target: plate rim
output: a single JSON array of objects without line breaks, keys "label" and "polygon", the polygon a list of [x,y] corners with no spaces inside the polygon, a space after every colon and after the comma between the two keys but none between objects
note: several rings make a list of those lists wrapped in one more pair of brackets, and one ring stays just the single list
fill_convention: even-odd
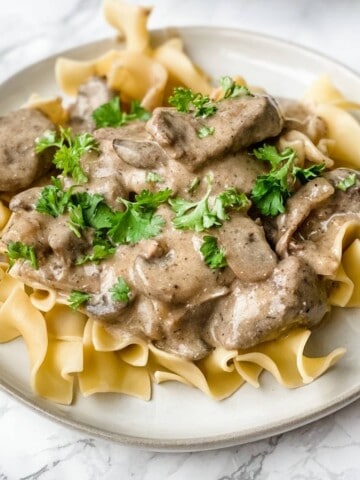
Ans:
[{"label": "plate rim", "polygon": [[[180,439],[143,437],[108,431],[52,412],[47,406],[42,406],[35,402],[3,379],[0,379],[0,390],[8,394],[12,398],[29,408],[34,412],[63,426],[67,426],[74,430],[126,446],[135,447],[158,452],[183,452],[200,451],[224,448],[252,442],[290,431],[325,417],[350,404],[360,398],[360,384],[344,394],[340,394],[328,402],[303,414],[290,417],[285,420],[267,423],[265,427],[251,427],[241,431],[238,430],[230,433],[193,438],[184,437]],[[150,29],[150,35],[158,36],[176,32],[186,39],[187,32],[196,32],[205,35],[210,33],[219,35],[223,34],[242,35],[274,44],[281,47],[289,47],[314,58],[328,61],[348,75],[360,82],[360,72],[344,63],[330,56],[310,47],[269,34],[234,27],[193,25],[191,26],[170,26],[162,28]],[[17,71],[0,83],[0,89],[4,88],[18,76],[26,75],[27,71],[38,68],[44,63],[54,60],[60,56],[70,56],[83,48],[89,49],[103,43],[114,40],[114,37],[105,37],[89,42],[85,42],[45,57]]]}]

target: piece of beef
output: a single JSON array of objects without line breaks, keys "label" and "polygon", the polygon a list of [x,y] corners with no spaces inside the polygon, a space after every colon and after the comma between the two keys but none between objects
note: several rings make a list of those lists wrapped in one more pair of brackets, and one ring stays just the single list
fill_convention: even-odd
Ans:
[{"label": "piece of beef", "polygon": [[[236,98],[223,101],[217,104],[217,110],[215,114],[205,119],[201,118],[196,118],[192,115],[176,111],[174,108],[158,108],[154,110],[152,118],[147,122],[147,129],[157,142],[163,147],[170,157],[184,163],[190,171],[196,170],[208,161],[222,157],[228,153],[235,153],[253,144],[278,135],[281,131],[283,124],[283,119],[275,101],[269,96],[256,95]],[[214,129],[214,133],[204,138],[199,138],[198,132],[203,124]]]},{"label": "piece of beef", "polygon": [[231,294],[219,299],[209,320],[208,327],[205,332],[207,341],[215,346],[219,344],[228,349],[245,349],[275,338],[284,333],[295,326],[313,327],[321,321],[328,309],[326,286],[309,265],[297,257],[289,257],[279,262],[270,278],[262,282],[252,283],[234,282]]},{"label": "piece of beef", "polygon": [[36,139],[42,136],[46,131],[55,129],[54,124],[40,112],[34,109],[28,109],[24,108],[10,113],[0,118],[0,191],[6,192],[10,192],[29,187],[33,182],[43,175],[50,169],[53,153],[52,149],[48,149],[39,155],[35,151],[35,143]]}]

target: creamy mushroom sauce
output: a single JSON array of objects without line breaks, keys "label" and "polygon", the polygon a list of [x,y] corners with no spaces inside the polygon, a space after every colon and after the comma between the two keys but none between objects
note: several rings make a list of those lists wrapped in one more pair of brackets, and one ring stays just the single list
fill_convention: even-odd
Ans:
[{"label": "creamy mushroom sauce", "polygon": [[[194,360],[201,359],[215,346],[244,349],[278,336],[294,326],[313,327],[321,321],[328,309],[327,300],[329,285],[322,275],[333,275],[335,266],[329,247],[339,225],[350,219],[359,219],[359,187],[353,187],[343,193],[333,186],[350,172],[344,169],[334,170],[300,188],[287,203],[287,212],[275,218],[262,217],[253,207],[247,212],[231,211],[231,219],[219,227],[201,233],[176,229],[172,223],[174,213],[166,203],[156,211],[167,222],[158,236],[135,244],[118,246],[115,255],[97,264],[75,265],[76,259],[90,251],[91,235],[86,230],[80,239],[68,228],[68,214],[55,218],[35,211],[41,188],[36,184],[50,167],[49,154],[40,156],[34,153],[34,141],[44,131],[55,127],[37,110],[19,110],[0,119],[0,191],[13,193],[22,188],[9,202],[13,214],[2,239],[4,244],[19,241],[35,247],[39,264],[37,271],[27,262],[16,262],[11,273],[29,285],[52,287],[67,297],[73,289],[90,293],[92,297],[82,310],[90,316],[102,321],[123,335],[139,335],[151,340],[160,348]],[[326,124],[304,106],[292,101],[281,101],[282,109],[275,100],[266,95],[230,99],[220,102],[217,113],[205,120],[207,125],[215,128],[215,134],[199,140],[196,133],[203,121],[170,108],[157,108],[148,123],[136,122],[123,127],[98,129],[92,132],[100,147],[100,156],[89,152],[80,161],[90,181],[76,190],[102,194],[110,207],[119,209],[118,197],[126,198],[145,189],[154,191],[170,187],[175,195],[194,201],[202,198],[207,188],[205,177],[212,176],[212,197],[230,187],[249,194],[258,175],[264,173],[266,166],[251,154],[254,144],[278,137],[289,129],[296,129],[317,140],[326,136]],[[93,130],[91,111],[112,97],[102,80],[94,78],[81,88],[76,104],[70,110],[70,124],[76,132]],[[210,234],[216,237],[227,258],[228,267],[212,270],[205,264],[200,248],[204,234]],[[109,291],[120,275],[131,288],[131,300],[128,304],[113,301]],[[147,182],[148,172],[155,172],[163,177],[163,183],[157,184]],[[202,180],[196,191],[189,194],[189,186],[197,178]],[[68,178],[62,178],[66,188],[74,183]]]}]

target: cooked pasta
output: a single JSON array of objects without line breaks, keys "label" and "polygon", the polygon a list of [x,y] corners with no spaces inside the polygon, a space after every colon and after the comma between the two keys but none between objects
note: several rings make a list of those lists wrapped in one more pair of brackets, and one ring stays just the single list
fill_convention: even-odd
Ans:
[{"label": "cooked pasta", "polygon": [[[5,260],[0,269],[0,344],[23,336],[29,355],[32,388],[39,395],[55,402],[71,404],[77,382],[82,395],[87,396],[100,392],[117,392],[147,400],[151,398],[152,383],[175,381],[197,388],[216,400],[227,398],[246,383],[259,388],[261,372],[267,371],[285,388],[296,388],[311,382],[335,364],[345,353],[345,348],[337,348],[324,357],[308,358],[303,352],[312,331],[301,324],[277,337],[264,338],[256,344],[247,348],[226,348],[217,344],[205,355],[191,359],[163,348],[144,334],[125,330],[114,324],[101,322],[92,316],[70,308],[61,288],[43,285],[33,273],[27,282],[21,282],[17,263],[11,268]],[[208,78],[187,56],[180,39],[173,38],[154,48],[146,25],[151,9],[126,4],[118,0],[104,0],[104,16],[126,42],[93,60],[79,61],[59,57],[55,70],[56,80],[64,93],[75,97],[92,77],[105,77],[108,88],[120,95],[121,101],[128,106],[140,98],[142,108],[152,111],[166,102],[174,86],[186,87],[209,100],[208,95],[217,102],[226,96],[226,90],[214,89]],[[328,169],[341,166],[360,168],[360,125],[348,111],[360,106],[344,98],[327,77],[321,77],[305,94],[304,100],[327,125],[327,135],[321,135],[318,124],[311,124],[306,133],[292,124],[285,133],[267,135],[277,137],[277,147],[285,152],[291,149],[296,157],[296,168],[303,169],[309,164]],[[360,307],[360,275],[357,268],[360,261],[360,218],[352,218],[332,228],[337,234],[324,234],[318,242],[326,240],[327,263],[314,262],[315,275],[326,277],[332,287],[327,299],[330,305],[345,307]],[[284,213],[278,217],[280,223],[277,253],[286,256],[300,250],[311,256],[320,246],[310,237],[303,243],[303,237],[292,239],[295,229],[285,223],[289,220]],[[61,99],[32,96],[24,107],[39,110],[58,127],[67,125],[69,111],[63,107]],[[11,233],[11,213],[7,205],[12,195],[12,191],[0,203],[0,232]],[[177,315],[183,314],[180,305],[185,302],[179,300],[168,328],[176,336]],[[135,301],[130,313],[136,322],[148,306]],[[161,304],[155,301],[153,307],[160,319],[168,299]],[[231,87],[247,89],[245,79],[238,77]],[[148,255],[160,255],[158,245],[148,244]],[[291,216],[302,229],[305,217],[299,220],[299,211]],[[223,295],[225,280],[212,299]],[[205,136],[211,137],[214,127],[206,126]],[[73,231],[78,238],[82,235],[73,226]],[[123,286],[120,296],[129,294]],[[51,212],[52,217],[58,217],[58,212]],[[161,162],[161,154],[157,153],[157,161]],[[29,250],[27,261],[33,260]],[[135,248],[126,252],[130,257]],[[250,261],[246,270],[253,269]],[[201,170],[207,178],[208,170]]]}]

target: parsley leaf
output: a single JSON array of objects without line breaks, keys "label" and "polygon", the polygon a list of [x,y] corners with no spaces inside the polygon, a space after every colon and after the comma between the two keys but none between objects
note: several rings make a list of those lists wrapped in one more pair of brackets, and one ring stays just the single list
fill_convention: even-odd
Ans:
[{"label": "parsley leaf", "polygon": [[247,208],[250,206],[250,202],[246,195],[247,194],[237,192],[236,188],[230,187],[216,197],[214,206],[213,210],[216,214],[219,219],[223,221],[228,220],[230,216],[226,213],[226,209],[231,208],[238,210]]},{"label": "parsley leaf", "polygon": [[187,189],[187,192],[191,194],[193,194],[199,186],[200,184],[200,179],[199,177],[195,177],[190,183]]},{"label": "parsley leaf", "polygon": [[321,175],[325,168],[325,164],[321,163],[323,164],[316,164],[311,166],[307,168],[302,168],[295,166],[293,169],[293,175],[300,180],[300,181],[303,185],[311,180],[316,178]]},{"label": "parsley leaf", "polygon": [[159,174],[156,172],[148,172],[147,176],[146,177],[146,182],[151,183],[162,183],[164,182],[164,178]]},{"label": "parsley leaf", "polygon": [[72,195],[72,201],[75,206],[81,206],[82,214],[84,220],[85,226],[98,230],[112,227],[112,220],[114,213],[110,207],[106,204],[102,195],[98,194],[90,194],[87,192],[78,192]]},{"label": "parsley leaf", "polygon": [[112,246],[113,245],[109,242],[106,244],[97,244],[93,245],[93,250],[91,254],[84,256],[80,258],[76,261],[76,265],[81,265],[89,261],[90,262],[97,264],[101,261],[113,255],[116,251],[116,247]]},{"label": "parsley leaf", "polygon": [[211,186],[209,185],[207,192],[203,198],[196,202],[192,202],[178,197],[174,199],[170,199],[169,203],[176,215],[172,222],[177,229],[193,230],[197,232],[200,232],[208,228],[221,225],[216,215],[209,209],[208,199],[211,192]]},{"label": "parsley leaf", "polygon": [[285,211],[285,202],[291,195],[290,187],[288,182],[288,178],[291,174],[294,161],[296,157],[296,153],[292,148],[287,148],[280,153],[275,147],[269,145],[265,145],[253,152],[257,159],[270,162],[272,168],[270,173],[258,176],[251,194],[251,198],[262,214],[269,216],[275,216]]},{"label": "parsley leaf", "polygon": [[129,243],[132,244],[136,243],[143,239],[147,239],[158,235],[161,231],[165,221],[160,215],[154,215],[155,211],[160,204],[167,202],[172,193],[171,189],[166,189],[161,191],[153,193],[145,190],[135,196],[134,202],[121,198],[119,200],[125,207],[125,211],[121,212],[115,212],[111,221],[112,225],[108,233],[109,237],[114,243],[125,244]]},{"label": "parsley leaf", "polygon": [[215,131],[215,127],[209,127],[205,125],[202,125],[197,131],[197,137],[201,139],[206,137],[210,135],[213,135]]},{"label": "parsley leaf", "polygon": [[219,83],[224,92],[224,94],[223,98],[225,99],[229,98],[233,98],[241,96],[254,96],[246,86],[241,85],[237,85],[232,78],[228,76],[225,76],[220,78]]},{"label": "parsley leaf", "polygon": [[289,147],[285,148],[281,153],[273,146],[265,144],[261,147],[253,150],[253,153],[258,160],[267,161],[271,163],[272,170],[276,169],[279,165],[285,161],[289,160],[294,161],[296,157],[296,152]]},{"label": "parsley leaf", "polygon": [[53,162],[58,169],[62,170],[63,175],[70,175],[77,184],[85,183],[88,179],[80,164],[80,159],[85,153],[93,151],[98,153],[98,144],[92,135],[88,133],[72,135],[71,128],[65,128],[60,127],[60,136],[57,136],[55,132],[48,132],[42,137],[36,140],[35,152],[39,153],[50,147],[54,147],[58,148],[53,158]]},{"label": "parsley leaf", "polygon": [[72,291],[68,298],[69,305],[72,309],[77,310],[83,303],[87,302],[90,298],[90,294],[89,293],[73,290],[75,291]]},{"label": "parsley leaf", "polygon": [[292,194],[292,187],[297,177],[303,184],[319,176],[326,166],[322,165],[313,165],[308,168],[302,168],[294,166],[294,162],[296,157],[296,151],[288,147],[280,152],[273,146],[265,144],[261,147],[253,151],[256,158],[262,161],[268,161],[272,167],[269,173],[257,177],[256,181],[251,194],[251,198],[262,214],[269,216],[275,216],[285,211],[285,202]]},{"label": "parsley leaf", "polygon": [[122,277],[118,277],[117,281],[114,285],[108,292],[112,293],[111,298],[115,301],[119,302],[128,303],[130,299],[130,295],[131,291],[129,287],[126,283],[124,279]]},{"label": "parsley leaf", "polygon": [[216,196],[214,204],[211,209],[208,201],[211,190],[211,185],[209,184],[208,190],[203,198],[196,202],[191,202],[182,198],[169,199],[169,203],[176,214],[172,222],[177,229],[185,229],[192,230],[199,232],[212,227],[220,226],[224,221],[230,219],[225,209],[230,208],[241,209],[250,205],[249,201],[245,194],[237,192],[235,188],[229,188],[223,192]]},{"label": "parsley leaf", "polygon": [[190,89],[182,87],[176,87],[173,92],[172,96],[170,96],[168,100],[169,104],[176,108],[178,111],[187,113],[192,112],[195,117],[199,117],[206,118],[214,114],[217,110],[217,108],[206,94],[205,96],[200,93],[195,93]]},{"label": "parsley leaf", "polygon": [[218,246],[216,238],[208,235],[203,237],[203,243],[200,248],[200,252],[201,252],[204,258],[205,263],[212,269],[222,268],[227,266],[227,263],[224,250],[220,249]]},{"label": "parsley leaf", "polygon": [[92,112],[92,116],[97,128],[122,126],[132,121],[137,120],[147,121],[151,117],[151,113],[142,107],[138,100],[132,100],[130,107],[130,113],[123,112],[121,109],[119,97],[115,96],[109,102],[102,105]]},{"label": "parsley leaf", "polygon": [[52,185],[45,186],[41,191],[40,196],[35,206],[35,208],[38,212],[50,215],[53,217],[57,217],[65,212],[69,204],[72,193],[72,187],[67,191],[63,190],[60,180],[58,178],[52,177]]},{"label": "parsley leaf", "polygon": [[71,204],[70,206],[69,204],[70,221],[69,226],[70,228],[77,237],[80,238],[82,230],[86,228],[86,226],[81,205],[75,205]]},{"label": "parsley leaf", "polygon": [[340,190],[345,192],[346,191],[351,187],[355,185],[356,185],[356,174],[354,173],[355,174],[350,174],[341,181],[340,182],[336,184],[336,188]]},{"label": "parsley leaf", "polygon": [[21,259],[25,261],[29,261],[31,265],[34,269],[38,269],[38,265],[35,251],[34,247],[25,244],[21,242],[12,242],[12,241],[8,244],[6,253],[9,259],[10,267],[12,267],[17,259]]}]

